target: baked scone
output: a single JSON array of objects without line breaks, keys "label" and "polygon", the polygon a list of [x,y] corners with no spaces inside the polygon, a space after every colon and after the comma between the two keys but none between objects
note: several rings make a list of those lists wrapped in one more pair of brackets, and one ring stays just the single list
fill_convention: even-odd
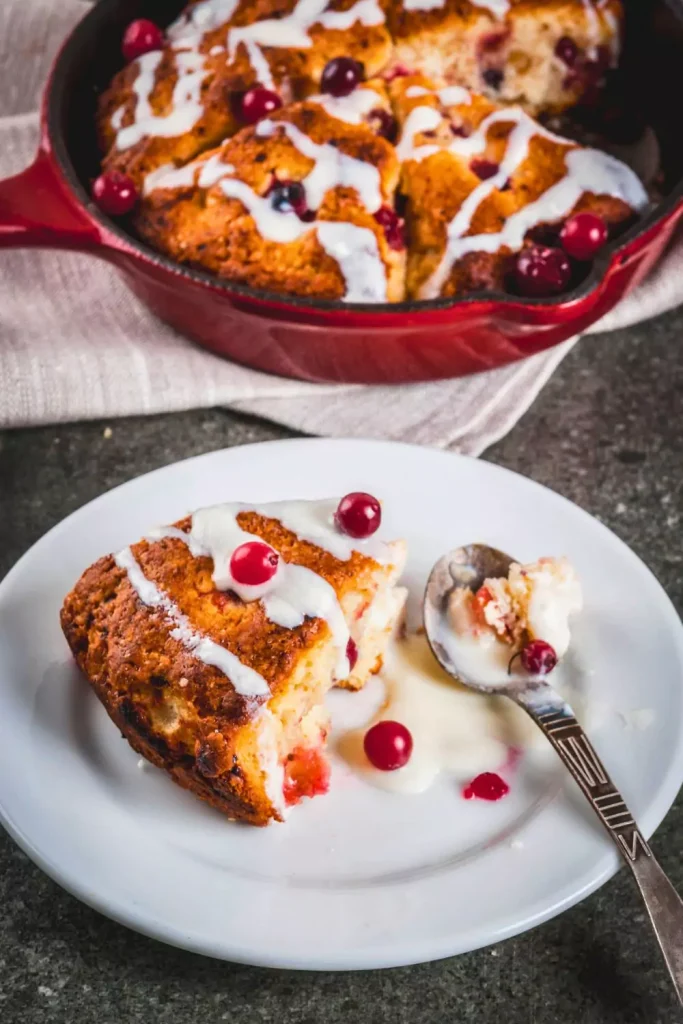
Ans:
[{"label": "baked scone", "polygon": [[[288,805],[326,790],[329,771],[324,752],[328,724],[322,697],[335,683],[357,688],[379,667],[388,638],[401,617],[406,592],[395,585],[406,557],[403,542],[355,541],[334,527],[335,500],[251,506],[222,505],[200,511],[172,526],[156,530],[130,548],[101,559],[86,571],[66,599],[61,614],[62,627],[73,654],[113,721],[137,752],[165,771],[179,784],[234,819],[260,825],[284,819]],[[233,574],[235,552],[258,541],[278,566],[270,582],[254,587],[239,584]]]},{"label": "baked scone", "polygon": [[389,86],[401,133],[397,149],[402,164],[400,190],[405,198],[409,245],[406,292],[410,298],[430,299],[487,290],[515,290],[514,277],[524,263],[523,256],[536,257],[539,243],[551,247],[548,263],[560,261],[559,272],[567,277],[554,292],[571,286],[571,271],[568,258],[557,248],[559,231],[570,216],[586,210],[600,217],[603,228],[614,230],[630,221],[647,203],[646,191],[634,173],[624,164],[601,151],[585,148],[546,130],[519,107],[501,107],[458,86],[439,87],[422,76],[396,77]]},{"label": "baked scone", "polygon": [[394,42],[393,66],[412,72],[419,72],[449,84],[461,84],[499,103],[517,103],[531,114],[557,113],[577,103],[587,91],[595,89],[608,69],[616,65],[619,56],[623,15],[622,0],[449,0],[390,0],[389,23]]},{"label": "baked scone", "polygon": [[369,82],[346,98],[316,97],[278,111],[253,127],[245,128],[218,149],[182,169],[163,168],[147,176],[134,223],[143,238],[178,261],[211,270],[219,276],[252,286],[289,294],[354,301],[397,301],[403,297],[405,251],[401,221],[394,209],[394,196],[400,172],[395,149],[380,133],[391,122],[387,96],[382,84]]},{"label": "baked scone", "polygon": [[99,101],[98,127],[105,168],[127,174],[139,189],[145,175],[165,164],[183,165],[244,126],[239,113],[241,97],[256,85],[273,91],[285,104],[317,92],[324,66],[338,55],[360,61],[369,79],[388,63],[392,47],[379,0],[215,0],[195,0],[167,30],[164,50],[145,53],[120,71]]}]

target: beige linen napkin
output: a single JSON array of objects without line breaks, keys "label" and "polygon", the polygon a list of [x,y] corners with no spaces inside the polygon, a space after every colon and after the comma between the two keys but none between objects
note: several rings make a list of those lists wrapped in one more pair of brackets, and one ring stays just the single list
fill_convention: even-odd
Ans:
[{"label": "beige linen napkin", "polygon": [[[128,291],[113,268],[91,257],[74,254],[27,250],[0,252],[0,426],[7,427],[221,406],[259,415],[310,434],[393,438],[477,454],[509,431],[533,401],[574,341],[509,367],[458,380],[406,386],[372,387],[310,384],[274,377],[224,361],[196,347],[154,318]],[[36,146],[40,92],[50,63],[63,37],[89,7],[85,0],[2,0],[0,7],[0,178],[16,173],[29,163]],[[683,246],[674,247],[651,279],[599,325],[600,331],[625,326],[683,302]]]}]

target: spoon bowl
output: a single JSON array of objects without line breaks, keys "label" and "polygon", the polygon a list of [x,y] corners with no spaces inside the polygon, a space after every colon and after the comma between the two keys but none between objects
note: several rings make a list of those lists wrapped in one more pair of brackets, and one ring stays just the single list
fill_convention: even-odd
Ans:
[{"label": "spoon bowl", "polygon": [[[474,678],[470,666],[458,660],[452,645],[445,644],[444,640],[451,629],[448,619],[449,600],[456,589],[468,589],[475,592],[490,578],[507,578],[513,559],[505,553],[481,543],[476,543],[454,549],[440,558],[433,567],[428,580],[423,601],[423,619],[428,642],[436,659],[448,674],[452,675],[465,685],[484,693],[498,693],[518,688],[521,680],[515,675],[511,675],[508,682],[491,683],[479,678]],[[530,680],[524,679],[522,684],[527,686]]]}]

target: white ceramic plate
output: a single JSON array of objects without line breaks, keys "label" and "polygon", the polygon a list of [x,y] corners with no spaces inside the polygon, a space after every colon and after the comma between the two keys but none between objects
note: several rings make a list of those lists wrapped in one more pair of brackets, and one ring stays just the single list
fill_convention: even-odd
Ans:
[{"label": "white ceramic plate", "polygon": [[[473,949],[528,929],[582,899],[615,872],[618,856],[570,782],[558,792],[559,768],[522,767],[508,797],[496,805],[462,800],[457,786],[445,779],[421,796],[400,796],[372,788],[336,763],[330,794],[297,807],[286,824],[257,829],[231,824],[137,759],[73,666],[57,620],[62,599],[84,568],[98,557],[137,539],[150,525],[173,521],[195,507],[220,501],[320,497],[366,488],[384,499],[385,536],[405,536],[411,549],[407,580],[416,604],[432,564],[443,551],[466,541],[483,540],[528,561],[544,554],[567,554],[580,572],[587,600],[574,634],[586,682],[603,713],[594,743],[648,836],[669,809],[683,778],[683,629],[667,597],[645,566],[606,528],[560,496],[493,465],[426,449],[380,442],[296,440],[217,451],[156,471],[118,488],[76,512],[35,545],[0,585],[0,810],[5,826],[27,853],[60,884],[96,909],[146,934],[211,956],[263,965],[315,969],[373,968],[425,961]],[[626,731],[617,711],[652,708],[655,721],[645,730]],[[359,717],[364,694],[335,696],[336,712],[350,724]]]}]

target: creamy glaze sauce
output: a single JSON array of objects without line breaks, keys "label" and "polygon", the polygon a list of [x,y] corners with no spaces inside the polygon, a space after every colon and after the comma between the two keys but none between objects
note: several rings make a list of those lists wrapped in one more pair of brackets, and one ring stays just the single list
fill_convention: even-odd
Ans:
[{"label": "creamy glaze sauce", "polygon": [[[509,764],[511,750],[518,750],[535,743],[537,731],[524,712],[506,698],[479,694],[459,684],[441,669],[433,655],[424,636],[414,634],[402,640],[395,640],[386,655],[381,677],[385,687],[385,698],[382,708],[362,729],[352,731],[338,739],[338,753],[372,785],[400,793],[419,793],[425,791],[442,772],[465,784],[482,771],[499,771]],[[414,746],[411,758],[403,768],[388,772],[377,770],[368,762],[363,750],[363,737],[370,726],[381,719],[399,721],[411,731]]]},{"label": "creamy glaze sauce", "polygon": [[[510,780],[513,768],[523,751],[542,771],[552,766],[555,754],[541,731],[521,708],[504,696],[487,696],[462,686],[440,668],[423,635],[412,634],[404,639],[395,639],[387,651],[380,679],[384,692],[380,707],[359,727],[342,734],[336,741],[335,751],[364,780],[380,788],[403,794],[424,793],[442,772],[459,784],[466,784],[482,772],[495,772]],[[402,769],[387,772],[374,769],[364,754],[363,739],[367,729],[380,720],[398,720],[410,730],[414,745],[410,760]],[[564,699],[570,699],[573,709],[588,726],[595,728],[598,723],[594,708],[587,703],[564,666],[558,666],[553,675],[553,686],[560,694],[560,707]],[[331,705],[350,695],[342,693],[331,693]]]}]

